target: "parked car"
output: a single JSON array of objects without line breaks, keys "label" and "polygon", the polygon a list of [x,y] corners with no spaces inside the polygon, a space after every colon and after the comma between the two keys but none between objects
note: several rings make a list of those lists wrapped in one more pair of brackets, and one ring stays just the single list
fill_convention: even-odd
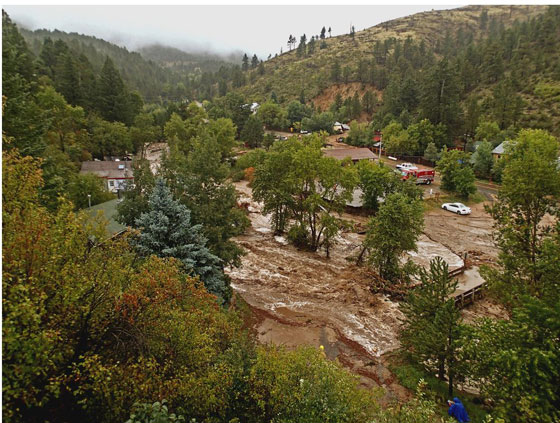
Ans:
[{"label": "parked car", "polygon": [[396,168],[400,170],[417,170],[418,168],[418,167],[411,163],[406,162],[397,165]]},{"label": "parked car", "polygon": [[463,204],[461,203],[445,203],[442,205],[442,209],[446,210],[462,215],[466,215],[471,214],[471,209]]}]

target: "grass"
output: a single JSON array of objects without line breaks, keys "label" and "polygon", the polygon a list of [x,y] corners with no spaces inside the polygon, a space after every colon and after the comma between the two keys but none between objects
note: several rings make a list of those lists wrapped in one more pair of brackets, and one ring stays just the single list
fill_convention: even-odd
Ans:
[{"label": "grass", "polygon": [[[446,382],[438,379],[433,375],[427,372],[422,368],[411,361],[407,355],[402,353],[389,356],[391,364],[389,368],[396,376],[401,385],[413,391],[417,388],[418,382],[422,379],[426,382],[427,386],[428,394],[434,398],[437,404],[441,405],[438,409],[442,417],[446,417],[448,408],[446,401],[453,398],[448,398],[448,387]],[[489,411],[484,409],[478,396],[464,392],[459,391],[455,388],[453,396],[459,397],[467,410],[472,422],[482,422]]]},{"label": "grass", "polygon": [[436,208],[440,208],[443,203],[449,203],[460,202],[468,206],[474,204],[480,203],[485,201],[485,197],[481,193],[477,191],[476,193],[470,196],[468,200],[465,199],[452,193],[444,193],[437,199],[433,197],[424,200],[424,211],[427,212]]}]

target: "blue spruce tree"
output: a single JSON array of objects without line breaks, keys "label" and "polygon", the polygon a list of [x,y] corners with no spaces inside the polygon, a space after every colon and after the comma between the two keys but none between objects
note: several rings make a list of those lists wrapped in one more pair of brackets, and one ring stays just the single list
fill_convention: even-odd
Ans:
[{"label": "blue spruce tree", "polygon": [[149,200],[149,211],[140,215],[135,224],[141,231],[134,244],[142,256],[156,255],[162,257],[173,257],[180,260],[189,274],[199,276],[208,291],[217,296],[224,303],[228,301],[231,295],[227,277],[223,272],[221,260],[210,252],[206,246],[207,240],[202,234],[202,225],[191,225],[191,213],[189,209],[175,200],[163,179],[158,179]]}]

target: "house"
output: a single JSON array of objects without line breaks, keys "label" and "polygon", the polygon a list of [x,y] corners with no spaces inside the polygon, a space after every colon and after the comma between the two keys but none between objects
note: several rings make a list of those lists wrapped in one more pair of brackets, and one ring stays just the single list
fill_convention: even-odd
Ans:
[{"label": "house", "polygon": [[256,114],[260,106],[259,103],[254,102],[250,105],[250,109],[253,114]]},{"label": "house", "polygon": [[374,153],[367,148],[336,148],[332,149],[327,149],[323,150],[323,154],[327,157],[331,157],[341,161],[347,158],[349,158],[355,163],[362,160],[366,160],[373,161],[375,157]]},{"label": "house", "polygon": [[503,156],[505,152],[505,148],[509,142],[510,141],[504,141],[492,150],[492,155],[495,160],[499,159]]},{"label": "house", "polygon": [[131,161],[87,161],[82,163],[80,174],[93,174],[105,180],[107,190],[116,194],[121,189],[125,189],[125,184],[133,182],[133,169]]},{"label": "house", "polygon": [[337,121],[333,125],[333,132],[338,133],[342,133],[342,132],[350,130],[350,129],[349,125],[341,123]]}]

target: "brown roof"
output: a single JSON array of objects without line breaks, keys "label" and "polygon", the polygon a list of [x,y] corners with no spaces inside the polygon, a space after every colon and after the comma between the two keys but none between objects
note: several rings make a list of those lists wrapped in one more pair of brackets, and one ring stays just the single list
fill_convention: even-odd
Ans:
[{"label": "brown roof", "polygon": [[335,158],[339,160],[343,160],[348,157],[354,161],[359,160],[370,159],[374,159],[375,155],[367,148],[337,148],[333,149],[326,149],[322,151],[326,157],[331,157]]},{"label": "brown roof", "polygon": [[126,178],[133,178],[132,161],[87,161],[82,163],[81,169],[80,173],[92,173],[97,176],[111,179]]}]

